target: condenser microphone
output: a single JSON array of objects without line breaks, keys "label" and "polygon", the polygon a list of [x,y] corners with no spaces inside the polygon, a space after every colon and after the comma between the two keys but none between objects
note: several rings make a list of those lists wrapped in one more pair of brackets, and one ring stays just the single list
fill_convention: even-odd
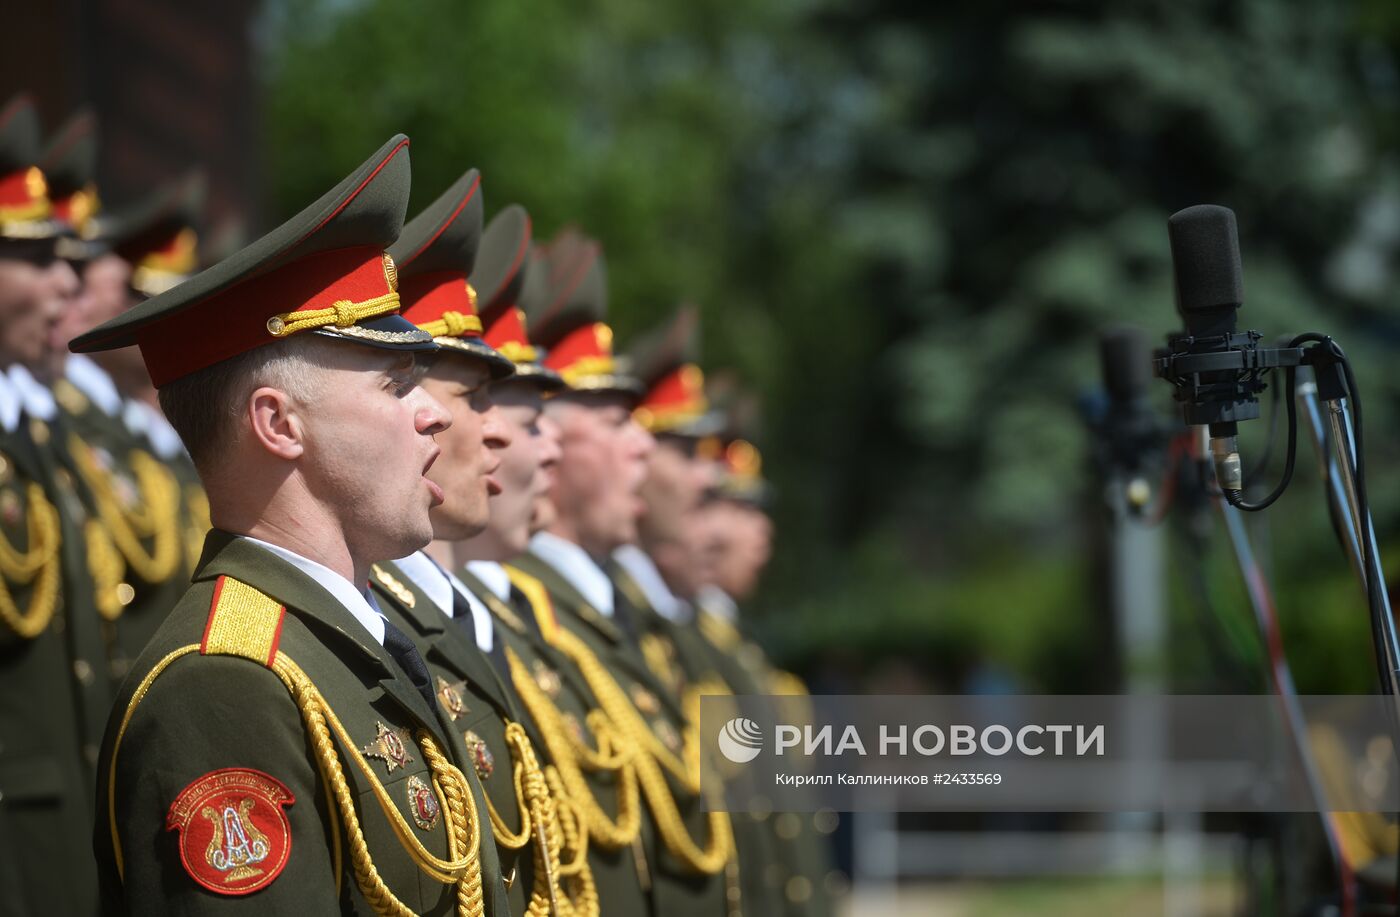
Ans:
[{"label": "condenser microphone", "polygon": [[1189,389],[1177,391],[1185,423],[1209,427],[1211,451],[1220,487],[1228,491],[1242,491],[1243,477],[1237,443],[1237,421],[1259,417],[1258,393],[1263,387],[1256,374],[1246,370],[1249,355],[1239,351],[1255,351],[1259,336],[1252,332],[1236,333],[1237,313],[1243,301],[1242,269],[1235,215],[1229,208],[1213,205],[1195,205],[1171,215],[1168,224],[1177,308],[1185,325],[1185,331],[1169,339],[1172,353],[1199,358]]}]

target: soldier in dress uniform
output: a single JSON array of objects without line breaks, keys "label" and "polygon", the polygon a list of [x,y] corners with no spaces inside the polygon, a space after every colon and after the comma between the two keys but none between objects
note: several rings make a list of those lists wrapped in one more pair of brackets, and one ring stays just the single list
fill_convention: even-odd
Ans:
[{"label": "soldier in dress uniform", "polygon": [[[702,508],[713,504],[708,495],[727,481],[703,445],[720,431],[725,418],[708,403],[703,370],[698,365],[698,315],[688,307],[628,348],[628,365],[647,389],[633,417],[654,435],[657,445],[648,459],[648,477],[641,491],[646,508],[638,523],[638,542],[616,549],[611,570],[619,595],[626,597],[642,632],[642,644],[654,672],[677,692],[684,708],[698,716],[698,696],[765,695],[774,689],[768,680],[736,657],[760,650],[755,646],[717,640],[712,629],[705,629],[695,607],[710,571],[702,551],[709,528],[702,523]],[[828,900],[813,883],[826,875],[819,867],[824,842],[813,840],[809,816],[792,813],[771,814],[761,806],[734,819],[745,901],[769,914],[828,914]]]},{"label": "soldier in dress uniform", "polygon": [[[103,548],[91,552],[97,609],[103,621],[107,648],[104,674],[115,687],[183,592],[208,527],[207,506],[194,469],[178,437],[158,409],[146,370],[135,347],[91,356],[74,354],[52,367],[52,391],[70,436],[56,446],[90,498],[86,509],[106,530]],[[120,214],[102,213],[95,183],[96,131],[92,117],[83,111],[70,120],[52,141],[44,159],[57,214],[62,213],[73,235],[63,240],[61,249],[78,270],[84,284],[79,306],[70,310],[62,328],[65,342],[121,314],[141,299],[168,289],[194,272],[195,230],[203,206],[204,182],[197,174],[169,186]]]},{"label": "soldier in dress uniform", "polygon": [[69,488],[61,486],[47,450],[50,427],[31,412],[4,370],[14,366],[39,366],[46,362],[75,277],[56,251],[64,226],[54,219],[44,176],[36,165],[40,154],[38,119],[28,97],[20,96],[0,110],[0,913],[6,917],[57,913],[81,915],[97,913],[96,877],[86,834],[91,822],[96,744],[110,696],[88,662],[101,657],[100,633],[91,606],[91,588],[82,561],[81,510]]},{"label": "soldier in dress uniform", "polygon": [[502,491],[491,497],[490,517],[483,532],[453,546],[460,579],[491,614],[496,638],[509,664],[509,683],[530,715],[527,723],[549,768],[588,839],[588,862],[603,913],[613,917],[643,917],[652,913],[650,866],[657,839],[654,824],[643,813],[630,740],[625,738],[621,727],[605,713],[579,668],[544,636],[547,629],[558,625],[549,617],[541,617],[501,563],[524,551],[532,534],[553,519],[547,492],[560,454],[557,429],[543,414],[543,396],[564,386],[561,376],[541,363],[542,351],[531,342],[518,300],[531,255],[531,228],[527,212],[516,204],[500,212],[487,227],[472,275],[487,343],[513,360],[517,374],[487,386],[494,410],[507,429],[510,442],[498,451],[500,463],[494,475]]},{"label": "soldier in dress uniform", "polygon": [[454,573],[453,543],[479,534],[488,522],[490,497],[501,489],[494,476],[501,463],[496,453],[513,445],[509,432],[493,402],[487,383],[508,384],[515,364],[483,341],[475,291],[468,283],[482,233],[482,197],[478,173],[471,169],[407,226],[390,251],[398,268],[403,316],[434,337],[441,350],[421,382],[426,391],[452,411],[453,426],[435,438],[443,450],[429,475],[441,488],[446,499],[431,512],[434,541],[423,551],[373,567],[373,583],[387,616],[413,639],[428,666],[439,701],[484,788],[514,913],[597,914],[598,900],[572,813],[549,784],[522,703],[512,686],[505,651],[488,610]]},{"label": "soldier in dress uniform", "polygon": [[[797,711],[776,717],[798,720],[806,716],[806,687],[798,677],[775,667],[757,641],[749,635],[738,606],[750,598],[771,555],[773,526],[767,511],[774,491],[762,474],[762,456],[753,441],[757,424],[757,400],[741,392],[732,376],[719,378],[709,387],[711,408],[724,422],[717,435],[704,437],[697,449],[697,458],[717,465],[717,481],[700,508],[692,528],[701,585],[693,599],[696,626],[714,650],[725,681],[736,693],[775,696],[774,703],[802,705]],[[778,856],[764,868],[764,883],[783,892],[786,914],[826,915],[833,911],[833,899],[845,890],[846,878],[832,867],[831,836],[839,825],[839,816],[830,810],[813,814],[777,813],[766,819],[778,840]]]},{"label": "soldier in dress uniform", "polygon": [[431,438],[451,425],[450,414],[420,387],[416,356],[436,350],[431,337],[400,317],[395,268],[385,252],[402,227],[409,189],[408,139],[397,135],[321,199],[244,250],[73,341],[77,353],[138,345],[166,415],[182,437],[206,485],[214,523],[192,585],[139,657],[118,698],[101,751],[95,843],[104,904],[109,912],[224,913],[240,905],[250,913],[508,913],[491,824],[475,771],[459,754],[422,657],[405,634],[380,614],[368,585],[373,563],[412,552],[431,540],[430,507],[443,501],[442,490],[425,476],[439,450]]},{"label": "soldier in dress uniform", "polygon": [[551,243],[540,263],[532,263],[523,293],[535,340],[545,347],[545,365],[560,373],[569,387],[548,400],[545,414],[559,426],[562,452],[550,497],[557,515],[548,528],[532,537],[529,550],[512,563],[516,584],[539,605],[536,612],[549,620],[546,636],[575,662],[603,709],[638,746],[638,776],[658,840],[648,862],[654,907],[659,914],[739,914],[742,906],[731,828],[726,813],[702,811],[702,793],[716,789],[702,785],[694,742],[698,740],[685,715],[644,661],[636,623],[619,602],[604,566],[616,548],[633,540],[651,437],[630,418],[641,389],[636,380],[619,372],[612,352],[612,332],[605,322],[605,281],[599,245],[574,232],[564,232]]}]

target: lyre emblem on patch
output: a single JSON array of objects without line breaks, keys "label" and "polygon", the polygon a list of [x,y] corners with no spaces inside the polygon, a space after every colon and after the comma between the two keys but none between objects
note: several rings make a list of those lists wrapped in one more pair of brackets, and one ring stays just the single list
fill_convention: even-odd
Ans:
[{"label": "lyre emblem on patch", "polygon": [[407,780],[407,792],[410,811],[418,827],[423,830],[431,830],[436,826],[440,812],[440,805],[432,788],[416,775]]},{"label": "lyre emblem on patch", "polygon": [[378,565],[372,568],[376,578],[397,601],[410,609],[416,605],[416,597],[413,592],[400,581]]},{"label": "lyre emblem on patch", "polygon": [[385,762],[387,771],[391,773],[397,768],[405,766],[414,759],[408,754],[404,739],[406,734],[399,730],[391,729],[381,722],[376,722],[377,734],[375,740],[365,745],[361,752],[368,757],[377,758]]},{"label": "lyre emblem on patch", "polygon": [[536,683],[545,694],[551,698],[557,697],[561,689],[562,683],[559,674],[541,660],[537,659],[533,661],[533,672]]},{"label": "lyre emblem on patch", "polygon": [[186,786],[172,804],[166,820],[166,830],[179,830],[181,860],[188,874],[208,890],[225,895],[245,895],[269,885],[286,866],[292,845],[290,823],[284,808],[294,804],[294,796],[284,784],[262,772],[244,768],[228,768],[210,772]]},{"label": "lyre emblem on patch", "polygon": [[479,778],[484,781],[489,778],[494,771],[494,757],[486,743],[478,734],[471,730],[467,730],[464,734],[464,740],[473,766]]},{"label": "lyre emblem on patch", "polygon": [[462,693],[465,682],[450,683],[440,676],[437,679],[437,694],[441,704],[444,709],[454,721],[468,711]]}]

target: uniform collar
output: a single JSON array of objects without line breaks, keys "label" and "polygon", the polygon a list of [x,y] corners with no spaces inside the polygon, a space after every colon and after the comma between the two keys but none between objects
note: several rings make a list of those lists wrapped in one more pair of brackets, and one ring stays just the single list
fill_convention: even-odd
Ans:
[{"label": "uniform collar", "polygon": [[7,371],[8,376],[22,403],[25,410],[30,416],[46,422],[51,422],[57,414],[57,403],[51,391],[35,379],[27,368],[20,364],[13,364]]},{"label": "uniform collar", "polygon": [[651,557],[636,545],[622,545],[613,552],[613,559],[632,579],[655,611],[674,623],[684,623],[690,619],[690,609],[687,603],[675,595],[667,585]]},{"label": "uniform collar", "polygon": [[504,566],[494,561],[477,560],[468,562],[466,566],[469,572],[475,576],[478,580],[498,598],[504,602],[509,602],[511,598],[511,584],[509,575]]},{"label": "uniform collar", "polygon": [[614,611],[614,588],[607,575],[581,546],[548,532],[540,532],[531,538],[529,551],[551,566],[573,586],[593,608],[606,617],[612,618]]},{"label": "uniform collar", "polygon": [[272,544],[244,534],[242,538],[273,554],[300,570],[328,592],[363,626],[379,645],[384,646],[385,630],[385,619],[373,604],[367,592],[359,590],[347,579],[321,564],[280,546]]},{"label": "uniform collar", "polygon": [[458,577],[438,564],[422,551],[393,562],[437,607],[448,618],[454,617],[454,593],[458,594],[467,602],[471,613],[474,635],[477,647],[489,654],[494,644],[493,624],[489,612]]},{"label": "uniform collar", "polygon": [[0,372],[0,424],[6,432],[13,432],[18,426],[23,407],[19,394],[4,372]]},{"label": "uniform collar", "polygon": [[122,398],[109,374],[88,357],[81,354],[72,354],[65,360],[64,377],[83,393],[93,403],[109,417],[117,417],[122,410]]}]

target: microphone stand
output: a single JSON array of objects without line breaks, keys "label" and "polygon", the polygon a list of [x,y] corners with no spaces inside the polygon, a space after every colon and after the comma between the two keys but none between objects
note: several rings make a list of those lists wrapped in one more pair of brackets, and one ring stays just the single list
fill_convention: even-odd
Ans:
[{"label": "microphone stand", "polygon": [[[1274,597],[1262,568],[1253,550],[1241,511],[1224,500],[1217,494],[1214,499],[1220,509],[1246,589],[1267,657],[1266,670],[1270,687],[1280,703],[1283,721],[1296,750],[1310,794],[1320,805],[1319,817],[1330,857],[1336,867],[1342,897],[1341,912],[1345,915],[1356,914],[1356,887],[1354,874],[1342,851],[1335,824],[1325,806],[1327,798],[1309,745],[1305,718],[1299,702],[1296,687],[1284,650]],[[1198,455],[1205,454],[1205,443],[1198,441]]]},{"label": "microphone stand", "polygon": [[[1384,671],[1396,672],[1393,662],[1397,644],[1394,619],[1388,589],[1378,557],[1378,545],[1369,511],[1362,519],[1362,508],[1356,489],[1355,460],[1356,454],[1350,415],[1341,397],[1322,398],[1322,394],[1335,395],[1334,391],[1321,391],[1328,386],[1300,373],[1296,383],[1294,397],[1306,420],[1322,476],[1327,485],[1330,502],[1337,510],[1335,521],[1339,540],[1349,559],[1366,598],[1377,606],[1373,611],[1373,628],[1384,631],[1384,639],[1375,640],[1384,683]],[[1364,531],[1369,543],[1370,557],[1375,559],[1372,570],[1366,570],[1366,555],[1359,535]],[[1396,888],[1400,891],[1400,874],[1396,874]]]}]

